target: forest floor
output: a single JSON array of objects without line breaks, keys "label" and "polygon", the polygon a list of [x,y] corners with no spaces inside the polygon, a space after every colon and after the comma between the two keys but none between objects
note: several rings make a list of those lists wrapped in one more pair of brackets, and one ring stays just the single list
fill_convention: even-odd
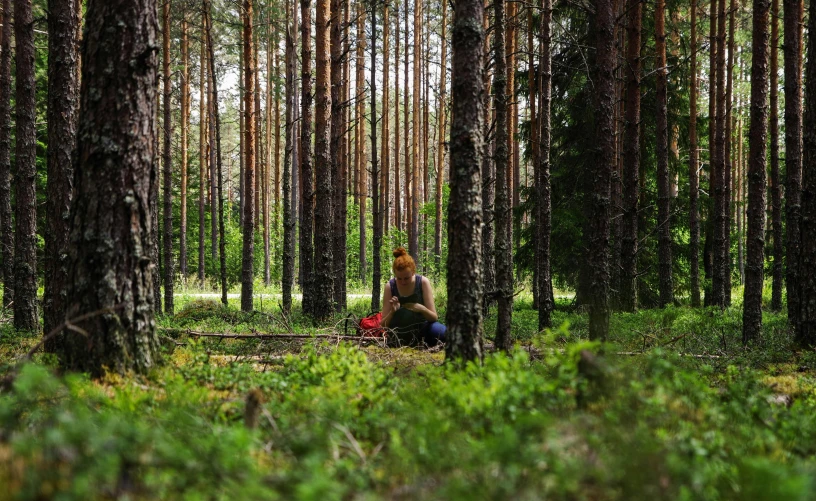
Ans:
[{"label": "forest floor", "polygon": [[[784,314],[765,314],[762,339],[749,349],[741,345],[741,309],[738,304],[726,310],[679,307],[613,315],[608,344],[588,342],[586,315],[560,300],[554,316],[555,330],[539,332],[529,298],[522,295],[514,305],[513,332],[519,346],[511,355],[487,354],[484,365],[458,370],[444,362],[444,351],[385,347],[340,339],[284,337],[280,334],[341,334],[342,316],[317,326],[296,312],[289,318],[282,317],[272,298],[251,315],[189,294],[176,302],[176,315],[158,319],[166,363],[146,376],[109,376],[96,382],[81,375],[57,375],[51,355],[39,354],[20,369],[12,389],[0,394],[0,486],[0,499],[666,499],[813,499],[816,494],[816,353],[796,351],[790,341]],[[9,372],[39,338],[14,332],[6,321],[0,331],[0,376]],[[195,332],[245,334],[274,333],[279,337],[260,339],[197,338]],[[371,298],[351,296],[348,307],[358,316],[368,314]],[[489,338],[496,326],[493,309],[484,325]],[[437,302],[444,321],[445,291],[438,291]]]}]

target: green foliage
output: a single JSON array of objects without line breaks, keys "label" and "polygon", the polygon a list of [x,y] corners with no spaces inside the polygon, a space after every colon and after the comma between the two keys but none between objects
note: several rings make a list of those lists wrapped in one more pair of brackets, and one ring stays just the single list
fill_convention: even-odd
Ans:
[{"label": "green foliage", "polygon": [[[801,378],[792,405],[779,404],[773,393],[783,388],[737,361],[720,368],[708,361],[694,366],[671,351],[677,344],[652,349],[640,357],[600,356],[598,350],[613,354],[619,348],[582,341],[581,325],[542,334],[535,361],[525,351],[487,356],[483,366],[421,365],[409,370],[413,349],[386,354],[382,349],[313,344],[282,358],[280,371],[261,370],[250,361],[215,355],[216,344],[190,341],[171,356],[172,365],[141,380],[110,377],[99,384],[81,376],[55,377],[40,365],[25,365],[11,391],[0,396],[0,479],[13,499],[177,498],[328,499],[510,499],[811,499],[815,489],[816,381]],[[619,318],[613,327],[619,343],[640,342],[641,336],[626,329],[655,329],[655,337],[719,326],[726,329],[734,319],[716,319],[705,310],[670,309]],[[243,427],[245,394],[256,387],[266,396],[257,432]],[[597,375],[580,368],[587,351],[596,352]],[[206,317],[204,304],[191,306],[185,318]]]}]

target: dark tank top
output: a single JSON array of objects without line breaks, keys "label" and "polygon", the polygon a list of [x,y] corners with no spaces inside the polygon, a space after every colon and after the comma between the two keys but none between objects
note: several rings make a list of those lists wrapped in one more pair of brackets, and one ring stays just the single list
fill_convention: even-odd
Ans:
[{"label": "dark tank top", "polygon": [[[426,320],[421,313],[414,312],[405,308],[401,308],[397,310],[389,323],[389,327],[395,330],[401,346],[415,346],[421,341],[420,330]],[[389,282],[393,298],[398,296],[400,305],[416,303],[424,305],[424,299],[422,291],[422,275],[416,275],[415,285],[413,293],[407,296],[400,296],[396,281],[393,277]]]}]

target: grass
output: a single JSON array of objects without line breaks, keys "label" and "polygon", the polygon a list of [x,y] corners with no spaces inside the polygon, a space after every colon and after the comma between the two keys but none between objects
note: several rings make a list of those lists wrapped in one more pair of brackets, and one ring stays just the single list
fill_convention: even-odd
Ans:
[{"label": "grass", "polygon": [[[224,309],[217,301],[181,295],[176,298],[176,316],[159,318],[158,324],[177,339],[165,345],[165,364],[146,376],[109,376],[96,382],[81,375],[57,375],[52,356],[40,354],[20,372],[11,391],[0,394],[0,484],[5,486],[0,499],[615,499],[813,499],[816,485],[816,353],[797,351],[790,342],[784,314],[765,314],[762,337],[748,349],[741,345],[741,310],[738,304],[726,310],[679,307],[613,315],[607,345],[588,342],[586,316],[561,299],[553,318],[557,328],[540,332],[530,298],[522,294],[514,304],[513,333],[519,344],[533,349],[486,356],[485,364],[459,370],[444,364],[442,352],[308,341],[197,339],[182,334],[186,330],[225,332],[330,332],[343,315],[317,326],[300,314],[297,301],[293,315],[285,320],[274,302],[257,304],[263,315],[238,312],[237,300]],[[8,365],[37,341],[36,337],[15,333],[5,322],[0,331],[0,359]],[[262,397],[257,429],[247,429],[248,398],[257,389]],[[369,312],[370,298],[349,299],[349,309],[359,316]],[[489,338],[496,326],[493,309],[484,322]],[[436,298],[443,321],[447,302],[441,289]],[[585,353],[606,353],[592,360]]]}]

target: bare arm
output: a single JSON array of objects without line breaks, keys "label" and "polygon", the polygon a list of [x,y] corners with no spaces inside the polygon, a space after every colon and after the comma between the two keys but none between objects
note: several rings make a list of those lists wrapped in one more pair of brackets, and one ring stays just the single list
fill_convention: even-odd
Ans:
[{"label": "bare arm", "polygon": [[411,310],[422,314],[425,319],[429,321],[434,322],[438,320],[438,316],[435,307],[433,292],[430,282],[426,277],[422,277],[422,288],[424,303],[422,304],[412,304],[404,305],[404,307]]},{"label": "bare arm", "polygon": [[398,298],[392,297],[390,284],[387,281],[384,289],[382,317],[380,324],[383,327],[387,327],[392,316],[399,307],[399,303]]}]

